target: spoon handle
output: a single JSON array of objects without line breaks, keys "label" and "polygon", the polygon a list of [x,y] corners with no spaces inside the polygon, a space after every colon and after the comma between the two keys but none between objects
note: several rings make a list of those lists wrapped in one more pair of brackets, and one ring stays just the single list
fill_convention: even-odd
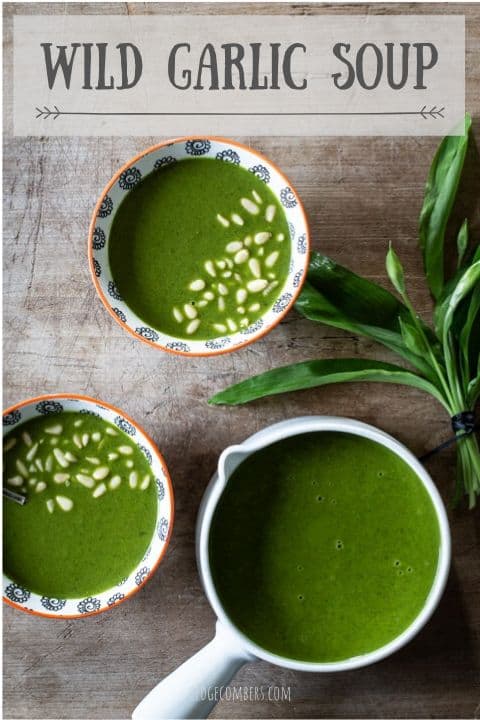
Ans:
[{"label": "spoon handle", "polygon": [[27,501],[26,497],[7,488],[3,487],[3,496],[10,500],[15,502],[20,505],[25,505]]}]

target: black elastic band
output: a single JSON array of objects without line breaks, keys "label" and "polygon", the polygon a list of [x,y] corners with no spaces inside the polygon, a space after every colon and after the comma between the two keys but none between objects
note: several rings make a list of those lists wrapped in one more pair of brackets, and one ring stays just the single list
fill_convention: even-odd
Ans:
[{"label": "black elastic band", "polygon": [[420,457],[419,461],[424,462],[431,457],[449,447],[463,438],[467,437],[480,429],[480,424],[476,423],[475,413],[471,411],[464,411],[451,417],[451,423],[454,436]]}]

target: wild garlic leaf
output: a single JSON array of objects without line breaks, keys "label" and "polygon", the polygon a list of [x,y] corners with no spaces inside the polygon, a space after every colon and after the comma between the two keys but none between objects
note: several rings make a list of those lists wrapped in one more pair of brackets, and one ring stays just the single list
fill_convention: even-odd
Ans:
[{"label": "wild garlic leaf", "polygon": [[470,115],[466,114],[464,122],[465,135],[449,136],[444,138],[436,153],[430,169],[426,184],[423,206],[419,217],[419,242],[423,255],[424,266],[427,282],[431,292],[435,299],[440,298],[444,284],[444,243],[446,226],[455,200],[467,150],[471,120]]},{"label": "wild garlic leaf", "polygon": [[461,227],[457,236],[457,269],[462,266],[465,255],[468,246],[469,238],[468,225],[468,221],[469,220],[465,219]]}]

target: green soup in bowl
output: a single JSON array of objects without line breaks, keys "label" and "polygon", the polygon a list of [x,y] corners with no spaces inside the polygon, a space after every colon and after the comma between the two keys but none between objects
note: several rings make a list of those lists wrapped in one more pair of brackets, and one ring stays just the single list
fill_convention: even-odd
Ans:
[{"label": "green soup in bowl", "polygon": [[9,409],[4,414],[4,448],[3,487],[26,501],[23,505],[10,497],[3,499],[3,543],[4,599],[21,609],[57,617],[84,615],[112,607],[133,593],[150,577],[166,551],[173,514],[173,496],[166,466],[154,444],[135,422],[113,407],[85,397],[60,395],[37,398]]},{"label": "green soup in bowl", "polygon": [[308,261],[309,236],[306,218],[300,200],[288,181],[275,165],[252,149],[234,142],[217,138],[185,138],[155,146],[135,158],[112,178],[97,206],[90,228],[90,262],[95,284],[103,302],[122,327],[154,346],[180,354],[211,355],[239,348],[259,338],[274,327],[292,306],[303,282]]}]

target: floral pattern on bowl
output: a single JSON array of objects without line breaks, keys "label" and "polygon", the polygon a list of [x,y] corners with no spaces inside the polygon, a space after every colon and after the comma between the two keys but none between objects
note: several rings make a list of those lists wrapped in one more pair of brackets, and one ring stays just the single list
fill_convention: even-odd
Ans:
[{"label": "floral pattern on bowl", "polygon": [[167,548],[173,524],[174,506],[173,491],[167,467],[162,456],[152,441],[136,423],[118,409],[93,398],[71,395],[55,395],[31,399],[6,410],[3,415],[4,435],[11,431],[13,427],[39,415],[59,415],[64,412],[79,412],[96,415],[115,425],[135,442],[151,463],[157,489],[157,515],[155,527],[150,543],[142,559],[126,578],[121,579],[117,586],[92,596],[72,599],[54,598],[42,596],[22,587],[3,574],[3,593],[4,601],[16,608],[35,614],[56,618],[84,617],[112,608],[135,593],[152,575],[162,560]]},{"label": "floral pattern on bowl", "polygon": [[[187,137],[153,146],[134,158],[117,172],[103,192],[96,206],[90,227],[88,248],[91,273],[98,293],[103,303],[114,319],[135,337],[157,348],[178,354],[197,356],[216,355],[238,349],[259,339],[273,329],[292,307],[302,287],[309,261],[309,228],[301,200],[288,180],[272,162],[251,148],[229,140],[212,137]],[[163,333],[157,329],[148,327],[121,298],[110,271],[108,259],[108,239],[115,212],[125,195],[149,174],[175,162],[196,157],[209,157],[221,162],[230,162],[249,170],[270,187],[282,205],[290,230],[291,263],[287,278],[272,301],[272,307],[256,322],[249,327],[214,340],[183,340]]]}]

